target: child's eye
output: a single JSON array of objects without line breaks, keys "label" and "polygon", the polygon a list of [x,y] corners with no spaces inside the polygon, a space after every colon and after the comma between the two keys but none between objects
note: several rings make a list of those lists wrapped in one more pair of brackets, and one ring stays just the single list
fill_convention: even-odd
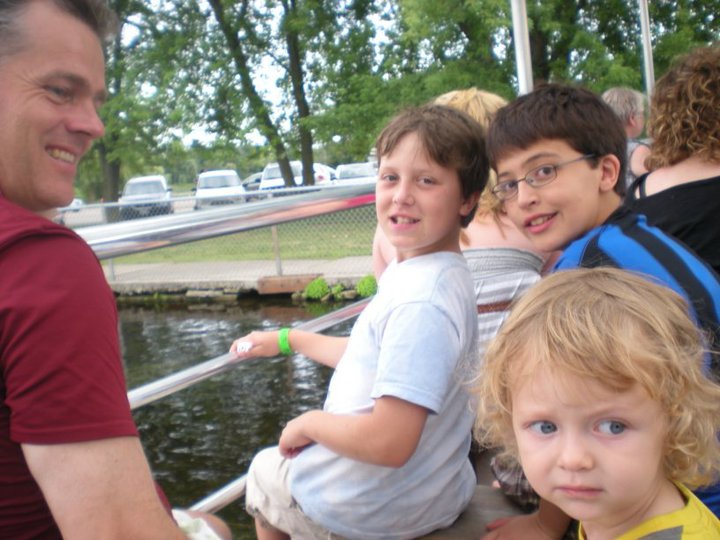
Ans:
[{"label": "child's eye", "polygon": [[379,176],[379,180],[388,182],[392,182],[397,180],[397,176],[393,174],[384,174]]},{"label": "child's eye", "polygon": [[554,423],[547,421],[542,420],[534,422],[529,425],[529,429],[536,432],[544,435],[553,433],[557,431],[557,427]]},{"label": "child's eye", "polygon": [[535,169],[530,176],[531,176],[534,181],[538,181],[542,182],[550,179],[554,176],[555,172],[555,167],[551,165],[544,165]]},{"label": "child's eye", "polygon": [[598,430],[602,433],[608,435],[618,435],[624,432],[626,428],[626,425],[619,421],[613,420],[607,420],[601,421],[598,425]]},{"label": "child's eye", "polygon": [[496,191],[503,193],[514,193],[517,189],[519,184],[519,180],[510,180],[503,182],[499,183],[496,187]]},{"label": "child's eye", "polygon": [[429,177],[420,177],[419,180],[420,183],[424,185],[431,185],[435,183],[433,179]]}]

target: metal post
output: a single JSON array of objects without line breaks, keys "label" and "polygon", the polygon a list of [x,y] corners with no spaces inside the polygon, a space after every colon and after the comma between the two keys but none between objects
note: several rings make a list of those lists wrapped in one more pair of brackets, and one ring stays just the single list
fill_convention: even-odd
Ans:
[{"label": "metal post", "polygon": [[530,53],[529,36],[527,17],[526,4],[525,0],[511,0],[513,32],[517,69],[518,87],[520,95],[531,92],[533,88],[532,66]]},{"label": "metal post", "polygon": [[273,250],[275,258],[276,268],[276,272],[278,276],[282,276],[283,274],[281,257],[280,256],[279,241],[278,237],[277,226],[271,226],[271,230],[273,246]]},{"label": "metal post", "polygon": [[653,60],[652,47],[650,35],[650,20],[647,0],[638,0],[640,16],[641,29],[643,53],[644,75],[646,94],[649,101],[653,92],[655,82]]}]

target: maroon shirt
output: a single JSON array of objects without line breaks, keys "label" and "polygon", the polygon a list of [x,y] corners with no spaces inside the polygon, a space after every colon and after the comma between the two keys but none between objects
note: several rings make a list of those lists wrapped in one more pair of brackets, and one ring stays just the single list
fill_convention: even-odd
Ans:
[{"label": "maroon shirt", "polygon": [[0,538],[56,539],[61,537],[40,490],[30,473],[19,443],[47,444],[66,443],[138,435],[130,410],[119,348],[117,311],[114,298],[97,259],[87,244],[72,231],[18,207],[0,196]]}]

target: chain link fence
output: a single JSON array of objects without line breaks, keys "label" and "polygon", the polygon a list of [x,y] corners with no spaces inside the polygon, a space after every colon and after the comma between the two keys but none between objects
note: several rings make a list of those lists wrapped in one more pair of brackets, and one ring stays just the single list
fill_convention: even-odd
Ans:
[{"label": "chain link fence", "polygon": [[[321,274],[327,276],[328,281],[352,285],[361,277],[372,273],[371,249],[376,223],[374,204],[286,223],[135,254],[103,261],[108,279],[115,290],[121,289],[122,284],[134,284],[137,289],[158,290],[161,283],[181,282],[185,288],[221,287],[233,289],[254,288],[253,282],[264,276],[279,276]],[[108,222],[108,216],[118,215],[116,204],[86,205],[62,211],[57,220],[74,229]],[[193,211],[193,197],[173,199],[175,214]]]}]

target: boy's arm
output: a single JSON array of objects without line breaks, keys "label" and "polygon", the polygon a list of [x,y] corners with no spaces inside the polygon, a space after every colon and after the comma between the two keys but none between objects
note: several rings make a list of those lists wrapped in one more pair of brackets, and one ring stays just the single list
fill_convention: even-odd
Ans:
[{"label": "boy's arm", "polygon": [[337,337],[292,329],[289,334],[288,338],[291,349],[308,357],[317,362],[333,368],[335,368],[340,359],[346,350],[349,339],[348,337]]},{"label": "boy's arm", "polygon": [[[293,329],[288,333],[288,341],[291,349],[306,356],[319,363],[335,368],[346,348],[349,338],[329,336]],[[261,356],[266,357],[276,356],[280,354],[278,339],[279,331],[261,332],[256,331],[234,341],[230,348],[230,352],[243,359]],[[252,348],[247,351],[239,349],[238,345],[247,342],[252,343]]]},{"label": "boy's arm", "polygon": [[421,436],[428,413],[426,408],[395,397],[384,396],[377,399],[372,413],[364,415],[337,415],[318,410],[310,411],[290,421],[282,432],[279,444],[280,453],[287,457],[293,457],[299,453],[303,447],[313,443],[318,443],[343,456],[363,462],[390,467],[402,467],[414,453]]}]

